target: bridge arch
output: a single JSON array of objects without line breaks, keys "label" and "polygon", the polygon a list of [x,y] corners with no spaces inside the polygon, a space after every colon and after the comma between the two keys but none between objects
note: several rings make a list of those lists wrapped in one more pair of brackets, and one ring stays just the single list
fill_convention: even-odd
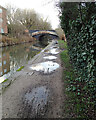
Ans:
[{"label": "bridge arch", "polygon": [[56,30],[29,30],[29,32],[31,36],[36,38],[41,44],[47,45],[49,43],[47,42],[53,39],[59,39],[59,37],[55,31]]},{"label": "bridge arch", "polygon": [[33,37],[38,38],[43,35],[50,35],[54,37],[55,38],[59,38],[59,37],[55,31],[56,30],[29,30],[30,35]]}]

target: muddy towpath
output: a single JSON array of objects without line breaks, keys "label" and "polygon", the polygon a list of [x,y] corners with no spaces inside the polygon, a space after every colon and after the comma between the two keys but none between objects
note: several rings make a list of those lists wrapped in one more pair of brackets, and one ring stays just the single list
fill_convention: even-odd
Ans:
[{"label": "muddy towpath", "polygon": [[62,71],[61,62],[59,54],[60,52],[59,47],[56,41],[54,39],[50,44],[31,60],[28,63],[21,71],[17,72],[15,72],[17,73],[10,78],[15,80],[14,81],[10,86],[8,86],[2,94],[2,117],[5,118],[62,118],[63,116],[63,105],[64,99],[63,90]]}]

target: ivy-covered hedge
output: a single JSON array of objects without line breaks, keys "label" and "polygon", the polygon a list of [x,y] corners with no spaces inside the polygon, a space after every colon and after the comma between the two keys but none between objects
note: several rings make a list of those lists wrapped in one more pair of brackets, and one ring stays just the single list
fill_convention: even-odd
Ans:
[{"label": "ivy-covered hedge", "polygon": [[[61,3],[61,17],[60,15],[61,22],[61,26],[65,32],[67,39],[69,53],[70,59],[74,69],[76,76],[77,76],[75,80],[76,82],[76,86],[73,87],[76,87],[76,94],[78,95],[84,94],[83,97],[85,97],[85,101],[86,101],[95,105],[95,100],[96,82],[96,3],[76,3],[73,4],[69,3],[70,7],[67,9],[68,4],[66,3]],[[72,19],[71,17],[71,13],[74,15]],[[75,4],[75,10],[73,10],[74,8],[74,4]],[[70,14],[68,18],[67,14]],[[72,12],[71,10],[71,6],[72,8]],[[93,13],[92,11],[93,9]],[[67,22],[66,20],[67,18]],[[76,12],[78,13],[75,13]]]},{"label": "ivy-covered hedge", "polygon": [[96,28],[96,24],[95,21],[96,15],[94,15],[86,25],[81,27],[80,31],[77,30],[81,22],[80,18],[75,21],[70,22],[70,29],[72,32],[73,33],[68,36],[69,37],[68,39],[69,51],[70,59],[71,59],[75,70],[78,75],[78,79],[77,77],[76,80],[81,81],[87,82],[86,83],[87,85],[94,90],[95,90],[96,71],[96,30],[95,32]]}]

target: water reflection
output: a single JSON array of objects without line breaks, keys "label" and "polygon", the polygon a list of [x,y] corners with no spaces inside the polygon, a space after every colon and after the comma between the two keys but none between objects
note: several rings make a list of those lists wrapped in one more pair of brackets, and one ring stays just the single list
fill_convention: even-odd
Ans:
[{"label": "water reflection", "polygon": [[52,56],[46,56],[42,58],[46,59],[53,60],[57,58],[58,57]]},{"label": "water reflection", "polygon": [[44,62],[32,65],[30,68],[33,70],[39,71],[43,71],[45,75],[47,72],[48,74],[52,72],[58,68],[59,68],[59,64],[55,62],[49,61],[45,62]]},{"label": "water reflection", "polygon": [[[5,74],[9,72],[10,71],[10,67],[9,54],[7,51],[6,53],[4,53],[2,54],[2,58],[0,58],[0,77]],[[1,51],[1,53],[2,53],[2,52]]]},{"label": "water reflection", "polygon": [[35,54],[36,56],[37,51],[38,53],[39,51],[32,48],[33,43],[32,45],[32,43],[27,43],[25,44],[21,44],[16,46],[12,46],[1,48],[0,49],[0,83],[6,79],[18,69],[23,65],[25,65]]},{"label": "water reflection", "polygon": [[54,55],[58,54],[59,52],[57,48],[53,48],[49,50],[46,50],[43,52],[48,53]]}]

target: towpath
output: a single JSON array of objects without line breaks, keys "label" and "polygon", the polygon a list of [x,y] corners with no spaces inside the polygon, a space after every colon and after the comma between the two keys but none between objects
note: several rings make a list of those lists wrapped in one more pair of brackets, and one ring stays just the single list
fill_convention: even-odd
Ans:
[{"label": "towpath", "polygon": [[[58,47],[58,44],[56,44],[56,41],[52,41],[49,45],[31,60],[21,71],[17,72],[15,72],[17,73],[10,78],[14,80],[10,86],[8,86],[2,94],[2,112],[3,118],[47,118],[62,118],[63,116],[63,107],[64,97],[63,90],[62,71],[60,56],[59,55],[60,51]],[[49,64],[49,68],[47,70],[47,67]],[[44,63],[44,65],[42,64],[37,64],[40,63]],[[51,56],[49,58],[45,58],[49,56]],[[53,56],[55,56],[56,57],[51,57]],[[56,59],[54,58],[57,57]],[[51,59],[53,60],[48,60]]]}]

